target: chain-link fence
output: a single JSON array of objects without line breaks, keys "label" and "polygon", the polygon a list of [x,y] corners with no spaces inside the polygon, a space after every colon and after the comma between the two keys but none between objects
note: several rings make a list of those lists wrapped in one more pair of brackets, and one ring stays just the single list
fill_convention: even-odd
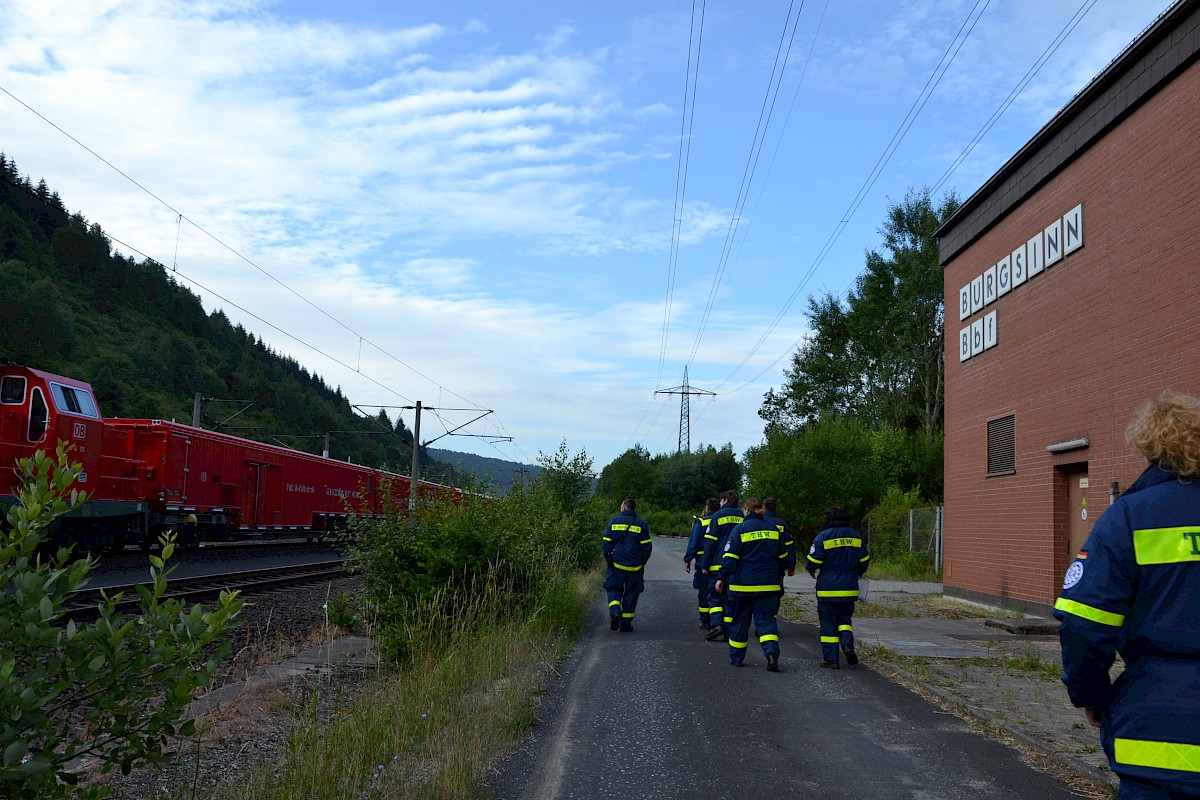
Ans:
[{"label": "chain-link fence", "polygon": [[922,553],[928,556],[936,571],[941,572],[942,566],[943,506],[903,509],[887,512],[873,512],[866,517],[865,524],[868,546],[872,554],[884,558],[901,556],[908,553]]}]

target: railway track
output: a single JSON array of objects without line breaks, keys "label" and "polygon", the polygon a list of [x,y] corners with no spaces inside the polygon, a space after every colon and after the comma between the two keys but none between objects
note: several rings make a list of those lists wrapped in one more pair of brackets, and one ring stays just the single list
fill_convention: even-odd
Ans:
[{"label": "railway track", "polygon": [[[237,590],[245,594],[255,593],[278,588],[343,577],[343,559],[337,558],[319,563],[239,571],[187,578],[171,579],[162,599],[178,599],[188,603],[214,599],[224,590]],[[137,583],[82,590],[74,594],[68,606],[65,618],[80,621],[97,618],[97,605],[103,601],[102,593],[110,597],[121,592],[122,596],[117,605],[117,611],[126,613],[138,610],[140,601],[137,589],[138,585],[149,585],[148,580]]]}]

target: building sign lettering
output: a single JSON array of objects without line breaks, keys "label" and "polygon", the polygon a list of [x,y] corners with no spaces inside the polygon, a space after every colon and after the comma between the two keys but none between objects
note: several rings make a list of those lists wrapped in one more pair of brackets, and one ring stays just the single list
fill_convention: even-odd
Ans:
[{"label": "building sign lettering", "polygon": [[[1084,245],[1083,208],[1082,202],[1047,226],[960,289],[959,305],[960,321],[964,321],[1032,279],[1080,248]],[[997,317],[996,309],[960,329],[960,362],[966,361],[995,346],[998,342]]]}]

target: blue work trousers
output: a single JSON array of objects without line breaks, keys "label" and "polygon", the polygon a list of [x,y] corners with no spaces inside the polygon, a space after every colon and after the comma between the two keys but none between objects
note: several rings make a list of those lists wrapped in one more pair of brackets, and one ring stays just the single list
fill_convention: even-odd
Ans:
[{"label": "blue work trousers", "polygon": [[717,593],[716,588],[716,583],[720,578],[720,571],[710,571],[707,577],[707,594],[710,623],[713,628],[725,628],[730,618],[731,609],[726,608],[727,593]]},{"label": "blue work trousers", "polygon": [[609,567],[604,583],[604,588],[607,594],[610,616],[620,616],[623,623],[627,625],[631,622],[635,615],[638,599],[644,588],[644,576],[642,570],[632,571],[623,570],[615,567]]},{"label": "blue work trousers", "polygon": [[709,616],[710,602],[707,578],[698,567],[694,572],[693,577],[693,587],[697,592],[698,610],[701,623],[710,623]]},{"label": "blue work trousers", "polygon": [[817,607],[820,629],[820,638],[823,660],[827,662],[839,662],[839,645],[849,648],[854,646],[852,616],[855,605],[855,601],[832,601],[818,600]]},{"label": "blue work trousers", "polygon": [[749,642],[749,627],[752,619],[764,655],[779,655],[780,651],[777,619],[781,597],[779,592],[752,594],[729,594],[726,598],[726,604],[730,609],[732,618],[726,629],[728,638],[730,661],[735,665],[743,662]]},{"label": "blue work trousers", "polygon": [[1170,791],[1151,782],[1121,777],[1117,796],[1118,800],[1186,800],[1197,797],[1196,795]]}]

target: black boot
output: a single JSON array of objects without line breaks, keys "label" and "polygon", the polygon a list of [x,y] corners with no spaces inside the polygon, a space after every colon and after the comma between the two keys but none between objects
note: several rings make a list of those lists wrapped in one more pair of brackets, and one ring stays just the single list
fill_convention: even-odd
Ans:
[{"label": "black boot", "polygon": [[848,646],[842,645],[842,651],[845,656],[847,664],[851,666],[856,665],[859,660],[854,649],[853,645]]},{"label": "black boot", "polygon": [[767,670],[771,672],[778,672],[779,670],[778,660],[779,658],[778,654],[771,653],[766,655],[767,663]]}]

